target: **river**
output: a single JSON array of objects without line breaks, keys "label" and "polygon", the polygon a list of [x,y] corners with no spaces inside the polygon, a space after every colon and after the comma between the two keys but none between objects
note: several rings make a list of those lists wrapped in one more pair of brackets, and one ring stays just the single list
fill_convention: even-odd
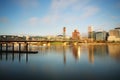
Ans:
[{"label": "river", "polygon": [[39,52],[36,54],[31,54],[23,53],[25,54],[13,53],[0,53],[0,80],[43,80],[120,80],[120,45],[90,45],[72,46],[62,46],[58,45],[56,46],[33,46],[29,47],[29,50],[36,50]]}]

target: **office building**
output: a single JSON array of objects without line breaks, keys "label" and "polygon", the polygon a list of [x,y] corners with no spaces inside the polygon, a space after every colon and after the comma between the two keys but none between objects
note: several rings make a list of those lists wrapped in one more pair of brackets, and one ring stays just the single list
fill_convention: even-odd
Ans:
[{"label": "office building", "polygon": [[114,29],[109,31],[109,34],[108,41],[120,41],[120,27],[118,27]]},{"label": "office building", "polygon": [[108,36],[108,33],[104,31],[98,31],[100,32],[96,32],[95,35],[96,41],[106,41]]},{"label": "office building", "polygon": [[91,26],[89,26],[88,29],[88,39],[92,40],[91,41],[95,40],[95,31],[93,31],[93,27]]}]

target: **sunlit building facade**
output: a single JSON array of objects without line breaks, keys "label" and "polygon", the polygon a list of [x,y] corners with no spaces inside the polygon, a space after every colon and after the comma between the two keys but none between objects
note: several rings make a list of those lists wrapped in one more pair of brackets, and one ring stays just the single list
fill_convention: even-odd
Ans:
[{"label": "sunlit building facade", "polygon": [[120,28],[116,28],[114,29],[109,31],[109,34],[108,41],[120,41]]},{"label": "sunlit building facade", "polygon": [[93,27],[91,26],[89,26],[88,29],[88,38],[92,38]]},{"label": "sunlit building facade", "polygon": [[80,32],[78,30],[74,30],[74,32],[72,32],[72,39],[75,40],[80,40]]},{"label": "sunlit building facade", "polygon": [[95,40],[95,31],[93,31],[93,27],[91,26],[89,26],[88,29],[88,38],[91,40]]}]

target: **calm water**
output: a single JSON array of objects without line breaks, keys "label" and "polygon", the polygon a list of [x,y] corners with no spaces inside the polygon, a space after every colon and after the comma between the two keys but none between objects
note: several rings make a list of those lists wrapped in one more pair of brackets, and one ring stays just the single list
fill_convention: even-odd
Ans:
[{"label": "calm water", "polygon": [[14,80],[12,79],[20,80],[24,79],[25,80],[39,80],[41,79],[46,80],[44,79],[53,80],[70,80],[68,79],[77,80],[75,79],[84,80],[103,80],[103,79],[107,80],[109,79],[114,80],[118,79],[120,80],[120,45],[108,45],[90,46],[84,45],[82,46],[52,46],[48,47],[44,46],[36,46],[30,47],[30,50],[36,50],[40,51],[36,54],[20,54],[4,53],[0,53],[0,80]]}]

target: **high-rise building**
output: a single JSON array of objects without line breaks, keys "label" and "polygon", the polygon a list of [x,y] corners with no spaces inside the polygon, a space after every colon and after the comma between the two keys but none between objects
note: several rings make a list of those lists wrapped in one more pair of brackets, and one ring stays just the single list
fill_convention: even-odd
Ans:
[{"label": "high-rise building", "polygon": [[104,31],[100,31],[95,33],[96,36],[95,37],[97,41],[106,41],[108,36],[108,33]]},{"label": "high-rise building", "polygon": [[66,34],[66,27],[63,27],[63,36],[65,40]]},{"label": "high-rise building", "polygon": [[75,40],[80,40],[80,32],[79,31],[75,29],[73,33],[72,31],[72,39]]},{"label": "high-rise building", "polygon": [[88,32],[92,32],[93,31],[93,27],[91,26],[88,27]]},{"label": "high-rise building", "polygon": [[119,27],[114,29],[109,31],[109,34],[108,41],[120,41],[120,28]]},{"label": "high-rise building", "polygon": [[88,28],[88,38],[92,40],[95,40],[95,31],[94,33],[93,28],[94,27],[90,26]]}]

